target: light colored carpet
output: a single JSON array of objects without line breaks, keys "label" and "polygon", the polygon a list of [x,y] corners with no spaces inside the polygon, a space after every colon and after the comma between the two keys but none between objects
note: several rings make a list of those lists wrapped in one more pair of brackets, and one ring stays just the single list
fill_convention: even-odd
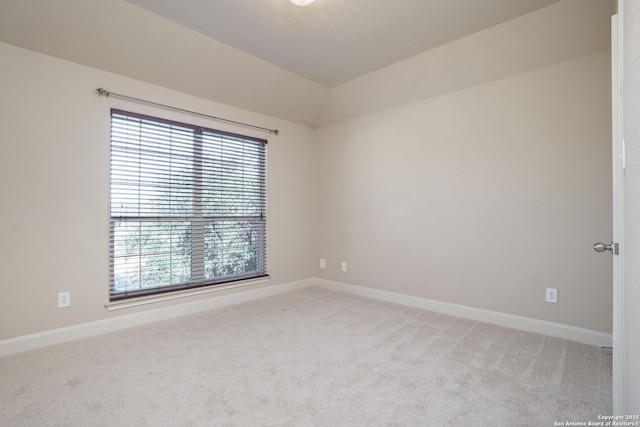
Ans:
[{"label": "light colored carpet", "polygon": [[315,288],[310,288],[282,295],[6,357],[0,359],[0,426],[236,426],[282,425],[299,426],[553,426],[553,421],[596,421],[599,414],[611,414],[611,352],[568,341]]}]

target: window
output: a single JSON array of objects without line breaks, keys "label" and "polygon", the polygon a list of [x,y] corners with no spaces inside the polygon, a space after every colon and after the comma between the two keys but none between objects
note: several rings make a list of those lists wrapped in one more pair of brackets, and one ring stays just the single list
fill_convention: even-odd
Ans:
[{"label": "window", "polygon": [[266,141],[118,110],[111,110],[110,175],[110,301],[138,296],[189,288],[206,286],[266,276],[266,202],[265,161]]}]

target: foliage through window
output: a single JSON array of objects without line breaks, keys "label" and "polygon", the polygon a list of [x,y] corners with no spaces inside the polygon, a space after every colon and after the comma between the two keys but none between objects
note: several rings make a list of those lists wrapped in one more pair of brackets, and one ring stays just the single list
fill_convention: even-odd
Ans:
[{"label": "foliage through window", "polygon": [[265,140],[238,135],[118,110],[111,110],[110,228],[110,299],[114,300],[186,288],[205,286],[245,279],[266,276],[266,225]]}]

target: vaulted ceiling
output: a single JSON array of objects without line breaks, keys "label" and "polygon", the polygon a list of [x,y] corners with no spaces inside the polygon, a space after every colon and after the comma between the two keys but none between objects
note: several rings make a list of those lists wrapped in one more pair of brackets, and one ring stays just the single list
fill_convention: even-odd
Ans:
[{"label": "vaulted ceiling", "polygon": [[329,88],[383,67],[548,5],[559,0],[319,0],[307,7],[294,6],[289,0],[127,0],[130,2],[240,50]]},{"label": "vaulted ceiling", "polygon": [[607,48],[610,0],[319,0],[307,7],[296,6],[284,0],[0,0],[0,41],[229,105],[314,127],[499,78]]}]

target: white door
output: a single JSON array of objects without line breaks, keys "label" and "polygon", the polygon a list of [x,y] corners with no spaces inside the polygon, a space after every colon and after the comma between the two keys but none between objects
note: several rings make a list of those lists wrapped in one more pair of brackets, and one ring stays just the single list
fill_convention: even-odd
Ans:
[{"label": "white door", "polygon": [[622,55],[623,39],[622,22],[622,0],[618,0],[618,13],[612,16],[611,23],[611,62],[612,92],[612,158],[613,204],[613,240],[610,245],[601,243],[594,244],[594,249],[598,252],[605,252],[610,251],[612,255],[613,271],[613,310],[612,355],[613,369],[612,373],[613,389],[613,414],[626,414],[626,404],[624,400],[624,322],[623,303],[622,299],[624,287],[623,263],[624,261],[623,220],[625,153],[622,120],[622,76],[623,66]]},{"label": "white door", "polygon": [[613,414],[626,414],[626,405],[624,401],[624,376],[623,307],[622,297],[624,285],[623,264],[624,260],[623,221],[625,150],[622,128],[622,35],[621,0],[619,2],[618,14],[612,16],[612,51],[612,147],[613,195],[613,240],[617,245],[613,244],[613,329],[612,333],[613,359]]}]

